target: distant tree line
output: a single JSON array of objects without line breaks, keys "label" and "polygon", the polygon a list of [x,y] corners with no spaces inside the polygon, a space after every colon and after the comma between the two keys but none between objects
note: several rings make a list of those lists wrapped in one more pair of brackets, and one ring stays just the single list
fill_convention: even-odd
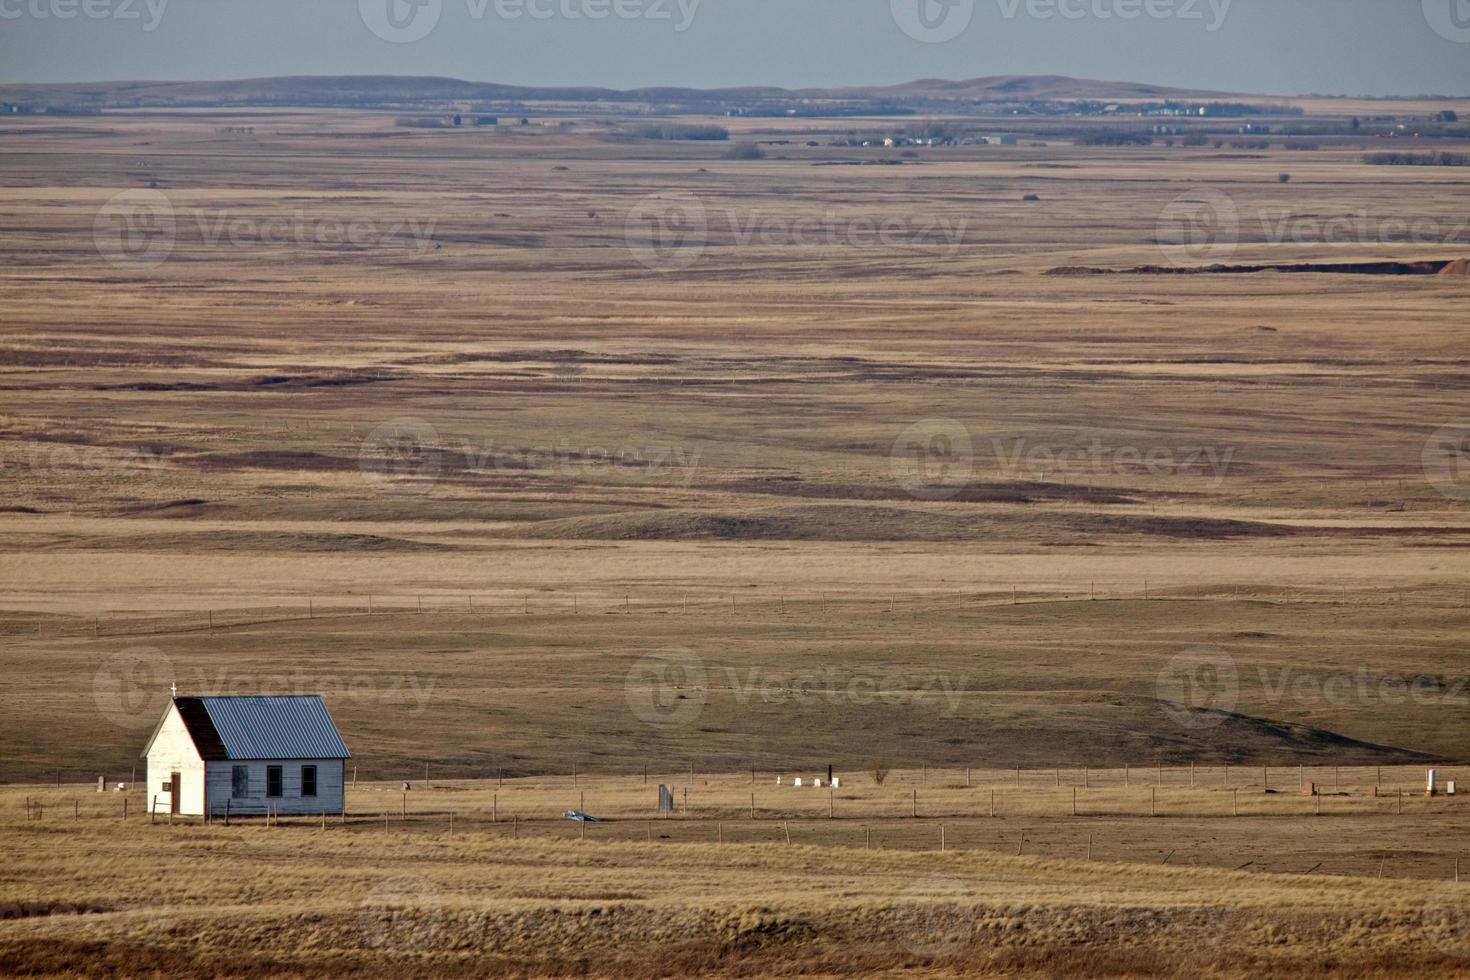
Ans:
[{"label": "distant tree line", "polygon": [[667,123],[640,127],[631,131],[633,136],[643,139],[677,141],[725,141],[729,139],[729,131],[722,127],[713,125],[702,125]]},{"label": "distant tree line", "polygon": [[1470,166],[1470,154],[1442,152],[1422,153],[1396,152],[1381,152],[1364,155],[1364,163],[1375,166],[1435,166],[1458,167]]},{"label": "distant tree line", "polygon": [[1152,145],[1154,139],[1149,135],[1133,132],[1101,132],[1087,134],[1079,137],[1076,141],[1077,145],[1088,146],[1145,146]]}]

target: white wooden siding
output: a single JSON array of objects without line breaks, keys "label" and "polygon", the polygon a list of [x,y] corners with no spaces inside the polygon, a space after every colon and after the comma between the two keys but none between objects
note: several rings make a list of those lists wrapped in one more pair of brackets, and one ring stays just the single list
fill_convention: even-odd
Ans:
[{"label": "white wooden siding", "polygon": [[[231,814],[264,814],[268,805],[282,815],[316,814],[324,811],[330,814],[341,812],[344,802],[344,762],[339,759],[319,760],[262,760],[240,761],[220,760],[207,762],[207,790],[209,806],[212,816],[223,816],[227,800]],[[238,765],[249,769],[249,796],[245,799],[233,799],[233,768]],[[317,766],[317,796],[301,797],[301,768],[310,765]],[[267,798],[267,767],[276,765],[282,768],[282,797]]]},{"label": "white wooden siding", "polygon": [[148,752],[145,782],[148,803],[151,807],[156,798],[159,813],[168,813],[171,796],[164,785],[175,771],[181,774],[180,814],[198,816],[204,813],[205,789],[205,767],[176,707],[170,703],[164,720]]}]

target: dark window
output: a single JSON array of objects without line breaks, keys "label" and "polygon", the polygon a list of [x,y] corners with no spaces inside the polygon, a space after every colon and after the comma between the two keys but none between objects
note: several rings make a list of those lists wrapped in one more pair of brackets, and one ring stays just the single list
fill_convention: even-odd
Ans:
[{"label": "dark window", "polygon": [[283,796],[283,768],[279,766],[267,766],[267,798],[279,798]]},{"label": "dark window", "polygon": [[244,799],[250,796],[249,780],[249,766],[238,765],[232,767],[232,799]]},{"label": "dark window", "polygon": [[317,797],[317,766],[303,766],[301,772],[301,795],[304,797]]}]

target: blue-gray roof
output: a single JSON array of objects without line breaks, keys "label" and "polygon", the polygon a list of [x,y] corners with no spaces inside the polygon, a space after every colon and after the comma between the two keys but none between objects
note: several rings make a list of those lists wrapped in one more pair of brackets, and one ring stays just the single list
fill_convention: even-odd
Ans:
[{"label": "blue-gray roof", "polygon": [[346,759],[350,755],[320,695],[296,696],[200,697],[186,700],[196,701],[204,710],[224,749],[225,757],[232,760],[288,759]]}]

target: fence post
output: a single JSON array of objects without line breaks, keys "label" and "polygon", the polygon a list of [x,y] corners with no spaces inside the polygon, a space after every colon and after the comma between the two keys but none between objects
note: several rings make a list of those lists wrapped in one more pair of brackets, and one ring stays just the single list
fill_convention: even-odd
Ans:
[{"label": "fence post", "polygon": [[913,790],[912,805],[912,816],[916,819],[918,815],[917,810],[917,789]]}]

